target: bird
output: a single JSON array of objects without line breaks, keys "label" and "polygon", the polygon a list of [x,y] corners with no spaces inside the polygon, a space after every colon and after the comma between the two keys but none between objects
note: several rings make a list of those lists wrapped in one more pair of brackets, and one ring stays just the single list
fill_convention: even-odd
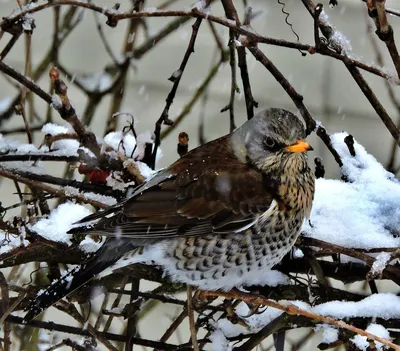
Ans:
[{"label": "bird", "polygon": [[81,264],[71,270],[36,295],[27,306],[24,320],[29,321],[62,298],[94,278],[105,276],[118,268],[136,263],[143,263],[159,266],[172,281],[186,283],[202,290],[223,291],[257,284],[270,269],[278,263],[292,248],[300,232],[303,223],[310,215],[314,194],[314,176],[307,162],[307,152],[313,149],[305,140],[306,135],[303,124],[292,112],[279,108],[269,108],[259,112],[231,133],[191,150],[171,165],[157,172],[145,183],[135,188],[130,196],[118,204],[83,218],[69,233],[94,234],[107,237],[104,244]]}]

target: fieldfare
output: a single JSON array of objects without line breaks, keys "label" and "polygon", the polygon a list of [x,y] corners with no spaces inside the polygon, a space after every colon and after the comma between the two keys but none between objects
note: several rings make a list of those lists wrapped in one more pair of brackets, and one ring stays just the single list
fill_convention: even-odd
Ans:
[{"label": "fieldfare", "polygon": [[260,112],[232,133],[207,143],[189,152],[170,166],[158,172],[146,183],[135,188],[132,196],[121,203],[82,219],[79,223],[84,226],[69,232],[103,235],[107,238],[101,248],[79,266],[73,269],[36,296],[28,306],[25,320],[30,320],[42,311],[96,276],[104,276],[117,268],[139,262],[159,266],[174,281],[187,283],[205,290],[228,290],[232,288],[260,283],[268,270],[279,262],[294,244],[304,221],[310,214],[314,192],[314,176],[307,163],[306,151],[313,149],[304,141],[305,135],[304,126],[295,115],[282,109],[272,108]]}]

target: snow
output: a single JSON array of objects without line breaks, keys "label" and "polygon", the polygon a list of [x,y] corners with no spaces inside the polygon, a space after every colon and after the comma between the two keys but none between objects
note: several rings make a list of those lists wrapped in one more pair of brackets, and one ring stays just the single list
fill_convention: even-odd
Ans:
[{"label": "snow", "polygon": [[385,268],[391,257],[391,254],[388,252],[381,252],[376,258],[371,268],[371,269],[370,273],[375,276],[376,275],[382,274],[382,273]]},{"label": "snow", "polygon": [[359,144],[354,140],[355,157],[351,156],[347,146],[344,142],[347,133],[338,133],[331,136],[332,144],[339,154],[344,164],[342,170],[350,182],[345,182],[338,180],[320,178],[316,180],[316,188],[311,217],[311,225],[306,221],[303,226],[303,233],[308,236],[349,248],[357,248],[368,249],[386,247],[400,247],[400,238],[391,234],[398,230],[400,222],[400,184],[391,173],[387,172],[380,163]]},{"label": "snow", "polygon": [[104,241],[99,241],[97,242],[93,240],[90,236],[86,236],[84,240],[80,242],[79,247],[81,250],[87,253],[89,253],[96,252],[102,245]]},{"label": "snow", "polygon": [[[49,149],[57,151],[57,155],[62,156],[77,156],[77,151],[80,147],[80,144],[78,140],[70,139],[64,139],[62,140],[58,140],[51,144]],[[72,133],[72,130],[69,128],[51,123],[47,123],[47,124],[43,126],[41,131],[46,134],[49,134],[53,136],[61,134]],[[48,146],[42,146],[40,150],[43,151],[48,151]]]},{"label": "snow", "polygon": [[132,153],[136,144],[136,142],[135,137],[131,134],[124,134],[120,131],[115,131],[117,132],[111,132],[107,134],[104,138],[104,141],[111,147],[116,151],[124,151],[125,156],[130,156]]},{"label": "snow", "polygon": [[[379,324],[372,323],[367,327],[366,331],[372,334],[385,339],[391,339],[390,336],[389,332],[386,328]],[[367,337],[359,335],[357,335],[352,339],[351,339],[354,344],[361,350],[365,351],[365,350],[369,349],[370,345],[368,339],[367,341]],[[375,342],[375,346],[377,350],[383,350],[388,348],[381,343],[376,341]]]},{"label": "snow", "polygon": [[[338,301],[332,301],[317,305],[312,307],[304,301],[289,301],[283,300],[279,302],[283,305],[290,303],[304,310],[325,316],[329,316],[338,319],[343,319],[355,317],[368,318],[396,319],[400,318],[400,298],[394,294],[386,293],[382,293],[369,296],[358,302]],[[213,340],[213,347],[217,347],[218,343],[225,345],[224,340],[228,337],[233,337],[242,334],[256,333],[283,313],[282,311],[271,307],[266,307],[264,311],[249,316],[251,311],[246,303],[242,302],[236,308],[235,312],[244,321],[248,328],[240,324],[233,324],[227,319],[221,319],[216,322]],[[338,329],[328,325],[324,324],[317,327],[323,329],[323,342],[328,343],[332,343],[338,339]],[[385,338],[390,339],[389,333],[381,326],[371,325],[366,330],[373,334]],[[353,340],[360,342],[366,338],[356,336]],[[229,350],[226,346],[221,350]]]},{"label": "snow", "polygon": [[226,337],[233,337],[242,334],[246,334],[255,333],[262,329],[266,325],[278,317],[283,313],[282,311],[271,307],[267,307],[259,313],[252,313],[246,303],[240,302],[236,308],[235,311],[248,327],[248,329],[241,324],[233,324],[227,319],[221,319],[216,322],[215,330],[210,338],[212,342],[212,350],[231,350],[235,342],[229,343]]},{"label": "snow", "polygon": [[[148,131],[137,135],[137,141],[131,133],[123,133],[120,131],[108,133],[104,138],[105,142],[116,151],[124,151],[125,156],[134,158],[135,159],[142,159],[144,156],[145,147],[146,143],[153,143],[152,133]],[[137,146],[135,150],[135,148],[137,142]],[[135,151],[133,154],[133,149]]]},{"label": "snow", "polygon": [[400,318],[400,297],[390,293],[380,293],[376,294],[373,294],[357,302],[349,301],[332,301],[317,305],[313,307],[304,307],[304,305],[299,306],[297,301],[295,304],[302,308],[307,309],[315,313],[326,316],[330,316],[339,319],[343,319],[349,317],[378,318],[378,317],[383,319]]},{"label": "snow", "polygon": [[322,326],[323,330],[322,342],[329,344],[330,344],[338,340],[338,338],[339,330],[328,325],[324,325]]},{"label": "snow", "polygon": [[352,48],[350,40],[342,33],[335,28],[333,35],[330,38],[330,44],[335,48],[341,48],[341,53],[343,54],[347,54],[347,55],[351,54]]},{"label": "snow", "polygon": [[15,237],[11,237],[13,236],[8,235],[9,241],[6,241],[5,237],[6,233],[2,231],[0,231],[0,255],[8,252],[14,249],[22,246],[25,247],[29,245],[29,241],[25,240],[26,239],[19,237],[21,236]]},{"label": "snow", "polygon": [[[23,155],[31,153],[40,153],[38,149],[32,144],[24,144],[14,140],[7,139],[0,135],[0,154],[13,155]],[[13,161],[9,162],[0,162],[0,167],[4,169],[11,170],[17,170],[21,172],[29,172],[37,174],[44,174],[45,172],[42,168],[40,162],[26,161],[27,162],[17,161]]]},{"label": "snow", "polygon": [[71,196],[75,195],[80,194],[84,196],[88,199],[100,202],[108,206],[112,206],[112,205],[116,204],[116,199],[112,197],[99,194],[91,192],[80,192],[77,188],[69,186],[66,186],[62,189],[64,189],[66,196],[70,195]]},{"label": "snow", "polygon": [[63,104],[61,99],[58,95],[54,94],[52,96],[52,100],[51,107],[52,107],[57,110],[58,109],[62,108],[62,104]]},{"label": "snow", "polygon": [[34,145],[30,144],[24,144],[18,141],[4,138],[0,133],[0,154],[10,154],[11,152],[15,154],[25,154],[28,152],[37,152],[39,151]]},{"label": "snow", "polygon": [[298,248],[295,248],[293,252],[293,257],[296,258],[303,258],[304,256],[304,254],[302,250]]},{"label": "snow", "polygon": [[71,244],[70,237],[66,232],[72,228],[74,223],[92,213],[89,209],[81,205],[68,202],[58,206],[56,209],[52,210],[48,218],[41,219],[38,222],[31,226],[31,230],[37,233],[41,236],[49,240],[70,244]]},{"label": "snow", "polygon": [[35,25],[33,17],[30,16],[32,15],[26,15],[22,23],[22,27],[24,31],[32,32],[35,27]]},{"label": "snow", "polygon": [[341,54],[346,55],[350,55],[352,50],[352,48],[350,40],[334,26],[329,22],[328,16],[324,10],[322,10],[322,11],[319,18],[321,22],[325,23],[325,24],[330,26],[333,30],[333,33],[329,39],[330,44],[336,49],[340,48]]},{"label": "snow", "polygon": [[148,180],[154,176],[158,171],[155,171],[151,169],[148,165],[142,162],[138,161],[136,163],[138,167],[140,172],[145,179]]},{"label": "snow", "polygon": [[137,149],[135,153],[134,158],[142,159],[144,156],[145,147],[147,143],[153,144],[154,140],[153,139],[153,133],[149,132],[151,131],[147,131],[137,135]]},{"label": "snow", "polygon": [[232,347],[222,331],[217,329],[217,330],[213,332],[210,336],[211,346],[211,350],[214,351],[231,351]]},{"label": "snow", "polygon": [[38,340],[38,344],[37,346],[39,351],[43,351],[47,350],[52,346],[57,344],[62,341],[62,336],[63,335],[58,332],[47,330],[41,328],[40,330],[39,328]]},{"label": "snow", "polygon": [[[111,173],[110,174],[106,179],[107,186],[111,187],[114,190],[122,190],[122,191],[126,188],[131,185],[134,185],[134,183],[132,182],[125,183],[121,177],[122,176],[122,172],[118,171],[115,171]],[[128,162],[126,160],[124,163],[125,166],[125,162]]]}]

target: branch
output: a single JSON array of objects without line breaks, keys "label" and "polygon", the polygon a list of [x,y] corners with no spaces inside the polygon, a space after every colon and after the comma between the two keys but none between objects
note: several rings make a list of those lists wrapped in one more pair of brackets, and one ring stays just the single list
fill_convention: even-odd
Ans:
[{"label": "branch", "polygon": [[160,117],[157,121],[155,127],[155,132],[154,130],[155,138],[154,147],[150,166],[153,170],[155,168],[156,156],[158,148],[161,143],[161,128],[162,124],[171,125],[174,123],[169,119],[169,109],[172,104],[182,76],[190,56],[192,52],[193,54],[198,31],[202,21],[202,19],[197,19],[192,28],[192,34],[186,51],[180,66],[179,69],[174,72],[169,79],[171,81],[174,83],[172,88],[166,99],[166,104],[162,113]]},{"label": "branch", "polygon": [[207,291],[205,296],[213,296],[222,297],[230,299],[237,299],[251,304],[267,306],[275,308],[285,312],[290,315],[301,315],[316,321],[338,327],[366,337],[371,340],[377,341],[398,351],[400,350],[400,346],[395,344],[388,340],[372,334],[361,329],[348,324],[340,320],[337,320],[331,317],[324,316],[301,309],[290,302],[278,302],[271,300],[259,295],[241,292],[242,291],[220,292]]},{"label": "branch", "polygon": [[367,1],[368,12],[369,16],[373,19],[377,29],[376,33],[380,40],[382,40],[386,45],[393,62],[399,78],[400,76],[400,59],[396,44],[394,38],[394,32],[393,28],[389,23],[386,15],[385,4],[385,0],[375,0],[371,1]]},{"label": "branch", "polygon": [[[331,50],[325,50],[317,52],[315,47],[311,45],[288,41],[281,39],[269,38],[248,29],[244,26],[239,27],[234,23],[220,17],[203,12],[195,8],[190,11],[177,10],[161,11],[162,10],[148,12],[144,11],[131,13],[117,13],[103,8],[92,3],[84,3],[80,1],[65,0],[54,1],[25,10],[15,15],[4,18],[0,25],[4,30],[13,23],[27,14],[37,12],[49,7],[67,5],[86,8],[104,15],[108,18],[112,18],[112,23],[125,19],[151,17],[189,17],[202,18],[219,24],[232,29],[241,34],[249,38],[250,42],[255,42],[301,50],[319,54],[329,56],[355,66],[382,77],[386,79],[391,79],[390,75],[379,69],[335,52]],[[149,43],[150,46],[154,46],[154,43]]]},{"label": "branch", "polygon": [[316,126],[316,122],[311,115],[308,110],[305,106],[303,102],[303,96],[300,95],[283,75],[277,68],[265,55],[261,50],[255,47],[249,47],[248,49],[258,61],[262,63],[267,70],[272,74],[277,81],[284,89],[288,94],[296,106],[299,110],[306,124],[306,134],[308,135],[314,130]]},{"label": "branch", "polygon": [[[372,91],[370,87],[356,67],[343,61],[346,67],[370,103],[397,143],[400,147],[400,132],[388,114],[385,109]],[[324,36],[329,40],[335,31],[328,23],[320,18],[319,21],[319,27]],[[315,15],[315,6],[312,0],[302,0],[303,4],[309,12],[312,17],[316,16]],[[336,44],[336,49],[341,52],[342,48],[340,44]]]},{"label": "branch", "polygon": [[54,188],[49,186],[11,172],[7,170],[0,168],[0,176],[2,176],[16,181],[27,185],[30,187],[36,188],[59,197],[68,198],[73,198],[96,207],[100,208],[104,208],[108,207],[108,205],[96,200],[91,199],[86,196],[82,194],[67,194],[65,190],[61,189]]}]

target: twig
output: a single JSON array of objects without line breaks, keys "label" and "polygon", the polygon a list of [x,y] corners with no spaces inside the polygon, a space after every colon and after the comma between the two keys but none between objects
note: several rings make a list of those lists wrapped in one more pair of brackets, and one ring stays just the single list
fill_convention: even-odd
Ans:
[{"label": "twig", "polygon": [[84,325],[90,334],[100,341],[108,350],[113,351],[119,351],[107,338],[105,338],[81,315],[73,304],[60,300],[54,307],[67,314],[73,318],[83,326]]},{"label": "twig", "polygon": [[112,60],[115,65],[118,66],[119,64],[117,59],[108,42],[106,37],[105,36],[102,26],[100,23],[99,19],[99,15],[95,13],[93,13],[96,24],[96,27],[101,40],[106,51],[109,56]]},{"label": "twig", "polygon": [[30,180],[45,183],[47,183],[64,187],[70,187],[75,188],[79,190],[101,194],[111,196],[116,195],[120,195],[118,190],[115,190],[105,185],[87,183],[72,179],[67,179],[53,176],[46,174],[37,174],[29,172],[13,169],[11,172],[17,176],[20,176]]},{"label": "twig", "polygon": [[[371,22],[368,17],[366,17],[367,31],[370,35],[369,34],[370,41],[375,52],[376,56],[376,61],[380,66],[384,66],[383,56],[382,55],[375,36],[372,33],[373,29],[370,23]],[[390,100],[397,110],[398,116],[397,128],[400,129],[400,102],[397,98],[394,91],[393,87],[389,81],[385,80],[385,86],[387,90]],[[394,164],[396,159],[396,155],[398,151],[397,143],[393,139],[391,149],[390,158],[388,162],[387,168],[390,172],[394,172]]]},{"label": "twig", "polygon": [[[132,351],[133,349],[134,342],[133,338],[134,338],[137,332],[136,323],[137,325],[137,313],[133,313],[130,317],[129,315],[126,325],[126,333],[127,341],[125,345],[125,351]],[[132,295],[131,294],[130,300],[130,304],[134,303],[135,299],[133,296],[133,294],[138,292],[139,290],[140,281],[139,279],[131,278],[130,281],[131,285],[131,289]]]},{"label": "twig", "polygon": [[[160,339],[160,342],[164,342],[168,340],[179,326],[184,320],[187,316],[187,310],[188,309],[184,308],[181,313],[177,316],[173,322],[168,328],[165,332]],[[154,351],[159,351],[155,349]]]},{"label": "twig", "polygon": [[314,158],[315,168],[315,175],[316,179],[323,178],[325,174],[325,168],[323,164],[322,160],[320,157],[316,157]]},{"label": "twig", "polygon": [[10,300],[8,283],[3,273],[1,271],[0,274],[0,290],[1,294],[0,311],[2,313],[2,317],[0,319],[1,321],[0,326],[4,323],[4,351],[10,351],[10,347],[11,343],[10,334],[11,332],[9,323],[5,323],[4,322],[5,318],[9,313],[7,310],[9,310]]},{"label": "twig", "polygon": [[192,289],[190,285],[188,285],[187,288],[187,312],[189,320],[189,324],[191,337],[192,346],[194,351],[199,351],[199,347],[197,337],[197,333],[195,325],[194,312],[193,308],[192,293]]},{"label": "twig", "polygon": [[59,112],[61,117],[71,125],[81,140],[83,145],[93,152],[95,156],[99,158],[101,153],[101,149],[97,142],[95,135],[86,128],[79,119],[76,114],[75,110],[71,104],[69,98],[67,94],[67,87],[65,83],[60,79],[60,75],[58,69],[54,67],[50,70],[49,76],[52,82],[55,92],[59,97],[63,105],[56,107]]},{"label": "twig", "polygon": [[[111,309],[118,307],[118,306],[121,301],[122,297],[122,293],[118,292],[117,294],[118,294],[113,303],[111,307]],[[113,316],[109,316],[104,327],[104,332],[108,331],[110,327],[114,317]],[[119,286],[121,290],[124,288],[128,281],[128,276],[125,276],[119,284]]]},{"label": "twig", "polygon": [[181,132],[178,137],[177,151],[180,157],[184,156],[188,151],[189,145],[188,146],[189,138],[189,137],[187,133],[185,132]]},{"label": "twig", "polygon": [[287,316],[284,312],[281,315],[274,319],[270,322],[258,332],[252,336],[244,343],[240,346],[233,349],[233,351],[250,351],[257,347],[262,341],[272,334],[278,331],[285,324],[285,320]]},{"label": "twig", "polygon": [[195,21],[192,27],[192,34],[186,51],[180,66],[171,76],[169,79],[173,82],[173,86],[170,92],[167,97],[165,106],[160,117],[157,121],[155,125],[155,129],[154,133],[155,137],[154,145],[150,167],[153,169],[155,168],[156,156],[158,148],[161,143],[161,126],[164,124],[168,125],[172,125],[173,123],[169,118],[169,110],[172,103],[174,99],[182,76],[190,56],[193,53],[198,31],[202,21],[201,17]]},{"label": "twig", "polygon": [[316,128],[316,133],[324,143],[333,156],[339,167],[343,167],[343,163],[340,156],[336,150],[333,146],[331,142],[330,136],[326,130],[322,125],[318,125],[317,130]]},{"label": "twig", "polygon": [[[400,147],[400,132],[372,90],[359,71],[356,67],[347,63],[343,61],[346,67],[370,103],[397,143]],[[335,31],[330,25],[320,18],[319,21],[319,27],[324,36],[329,40]],[[314,16],[315,10],[315,6],[312,0],[302,0],[304,5],[312,16]],[[342,52],[342,47],[337,43],[337,50]]]},{"label": "twig", "polygon": [[[279,46],[306,51],[312,53],[316,52],[315,47],[305,44],[290,42],[285,40],[266,37],[243,27],[239,27],[234,23],[228,21],[220,17],[212,15],[206,12],[202,12],[195,8],[190,11],[175,10],[165,11],[157,11],[145,12],[145,11],[130,13],[123,13],[117,14],[109,10],[103,8],[92,3],[85,3],[75,0],[57,0],[22,11],[16,15],[4,18],[0,26],[6,28],[16,21],[19,20],[28,13],[33,13],[51,7],[65,5],[83,7],[102,14],[109,18],[112,18],[113,22],[125,19],[149,17],[199,17],[219,24],[235,30],[238,33],[248,37],[250,41]],[[344,62],[358,67],[387,79],[391,78],[388,74],[377,68],[356,60],[350,58],[330,50],[321,50],[318,54],[326,55],[340,60]],[[147,45],[152,47],[156,44],[148,42]]]},{"label": "twig", "polygon": [[60,156],[55,154],[47,153],[32,154],[28,153],[29,154],[8,154],[0,155],[0,162],[23,161],[35,161],[39,160],[44,161],[48,161],[71,162],[75,162],[80,160],[80,157],[76,156]]},{"label": "twig", "polygon": [[91,204],[93,206],[100,208],[106,208],[108,205],[98,201],[87,198],[86,196],[81,194],[67,195],[65,191],[66,190],[54,188],[25,177],[16,174],[6,170],[0,168],[0,176],[2,176],[19,182],[27,185],[31,187],[37,188],[44,191],[57,196],[60,197],[74,198],[85,203]]},{"label": "twig", "polygon": [[17,34],[16,32],[11,38],[0,54],[0,61],[2,61],[7,55],[13,47],[18,40],[20,36],[22,33],[22,27]]},{"label": "twig", "polygon": [[254,99],[251,88],[246,58],[246,51],[244,46],[237,46],[238,58],[238,65],[240,69],[242,82],[246,105],[247,114],[247,118],[250,119],[254,116],[254,107],[257,108],[259,103]]},{"label": "twig", "polygon": [[319,35],[319,18],[321,13],[323,9],[323,5],[319,3],[318,3],[315,8],[314,15],[314,35],[315,47],[318,53],[321,47],[321,43]]},{"label": "twig", "polygon": [[306,124],[306,135],[310,134],[316,127],[316,121],[312,117],[308,110],[305,106],[303,102],[303,96],[300,95],[283,75],[277,68],[264,54],[261,50],[255,47],[248,47],[249,50],[258,61],[262,63],[267,70],[272,74],[277,81],[284,89],[288,94],[298,109],[304,120]]},{"label": "twig", "polygon": [[[304,237],[300,239],[304,243],[309,246],[314,246],[322,248],[329,249],[331,253],[334,252],[344,254],[351,257],[356,258],[362,261],[371,267],[375,261],[375,259],[367,254],[337,245],[330,243],[325,242],[321,240],[316,239],[307,237]],[[400,271],[395,267],[388,265],[383,272],[384,275],[389,278],[393,281],[400,285]]]},{"label": "twig", "polygon": [[379,38],[380,39],[385,42],[386,45],[393,62],[398,75],[400,78],[400,59],[396,44],[394,38],[394,31],[392,27],[389,23],[386,15],[385,4],[385,0],[373,0],[371,1],[367,1],[368,12],[369,16],[373,19],[377,29],[376,33]]},{"label": "twig", "polygon": [[[229,50],[229,62],[231,70],[231,82],[230,97],[228,105],[223,108],[221,112],[229,111],[230,123],[230,133],[236,128],[235,122],[234,109],[234,103],[235,93],[239,91],[237,84],[236,77],[236,61],[235,40],[238,38],[236,33],[233,29],[229,29],[229,45],[228,43]],[[241,26],[240,21],[235,7],[231,0],[221,0],[225,12],[225,16],[230,20],[235,21],[236,25]]]},{"label": "twig", "polygon": [[[73,327],[66,325],[57,324],[53,322],[45,322],[37,320],[32,320],[28,322],[24,322],[22,318],[14,316],[9,316],[6,321],[10,323],[29,326],[37,328],[41,328],[52,331],[58,331],[77,335],[88,336],[92,335],[89,330],[78,327]],[[163,342],[152,341],[150,340],[138,338],[132,338],[135,345],[143,346],[148,347],[159,349],[167,351],[176,351],[177,345],[170,344]],[[126,337],[118,334],[112,333],[99,332],[96,334],[104,339],[120,342],[126,342]],[[182,350],[190,350],[189,346],[181,349]]]},{"label": "twig", "polygon": [[221,61],[212,67],[209,73],[196,91],[192,98],[189,100],[182,110],[182,111],[175,119],[172,126],[168,128],[161,133],[161,139],[162,139],[169,135],[181,122],[188,113],[189,113],[193,106],[197,101],[203,94],[210,83],[215,77],[218,72],[219,68],[223,62]]}]

